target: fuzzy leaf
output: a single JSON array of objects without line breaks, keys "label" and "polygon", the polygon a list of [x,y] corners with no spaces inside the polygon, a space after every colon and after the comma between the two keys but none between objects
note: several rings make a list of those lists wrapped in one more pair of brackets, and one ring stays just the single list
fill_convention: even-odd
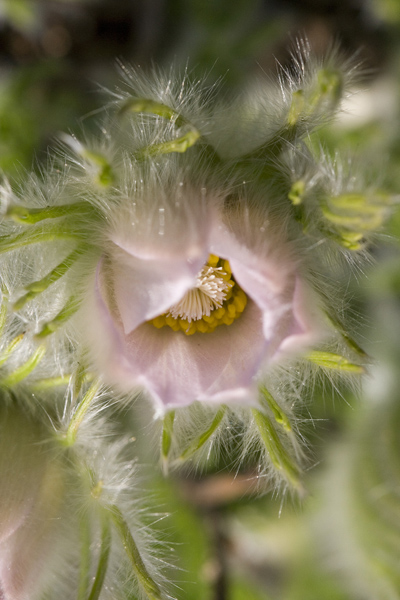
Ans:
[{"label": "fuzzy leaf", "polygon": [[0,380],[0,385],[7,387],[11,387],[15,385],[27,377],[34,369],[39,363],[42,359],[46,351],[45,345],[40,345],[27,361],[22,365],[6,376]]},{"label": "fuzzy leaf", "polygon": [[282,442],[273,424],[267,414],[252,408],[252,413],[256,424],[265,447],[271,461],[274,466],[296,490],[302,491],[302,485],[300,479],[300,471],[298,467],[289,455]]},{"label": "fuzzy leaf", "polygon": [[111,517],[118,532],[127,556],[140,583],[146,595],[149,600],[162,600],[161,592],[158,586],[149,573],[144,563],[134,539],[126,522],[119,508],[115,506],[109,506],[109,512]]},{"label": "fuzzy leaf", "polygon": [[156,102],[150,99],[140,98],[131,98],[123,104],[120,110],[120,114],[130,111],[137,113],[148,113],[160,116],[170,120],[174,120],[177,127],[180,127],[188,122],[178,113],[168,106],[164,104]]},{"label": "fuzzy leaf", "polygon": [[164,418],[163,425],[161,445],[161,455],[164,473],[166,473],[168,469],[168,458],[172,442],[173,431],[173,427],[175,416],[175,411],[169,411]]},{"label": "fuzzy leaf", "polygon": [[43,325],[39,333],[36,334],[36,338],[40,339],[52,334],[59,328],[78,310],[80,304],[75,296],[71,296],[61,311],[57,314],[55,318],[48,322]]},{"label": "fuzzy leaf", "polygon": [[27,293],[16,301],[14,305],[14,310],[19,310],[24,306],[26,302],[31,301],[44,291],[51,285],[60,279],[83,254],[88,247],[86,244],[81,244],[73,251],[47,275],[41,279],[26,286]]},{"label": "fuzzy leaf", "polygon": [[317,365],[325,368],[350,372],[357,374],[362,374],[366,372],[363,366],[355,364],[351,362],[344,357],[340,355],[332,353],[319,351],[314,351],[307,354],[305,358],[310,361]]},{"label": "fuzzy leaf", "polygon": [[214,418],[209,428],[199,436],[193,440],[180,456],[178,460],[186,460],[198,451],[210,438],[219,426],[226,412],[227,408],[224,404],[219,409]]},{"label": "fuzzy leaf", "polygon": [[273,397],[267,389],[263,385],[260,390],[262,394],[261,403],[267,405],[272,411],[275,418],[276,422],[283,426],[286,432],[291,432],[292,428],[289,419],[282,409],[277,403]]}]

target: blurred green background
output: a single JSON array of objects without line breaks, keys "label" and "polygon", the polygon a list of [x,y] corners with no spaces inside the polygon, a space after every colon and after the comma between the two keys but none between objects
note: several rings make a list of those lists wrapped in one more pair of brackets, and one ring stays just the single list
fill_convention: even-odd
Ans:
[{"label": "blurred green background", "polygon": [[[118,84],[117,60],[147,68],[154,64],[168,67],[171,63],[211,82],[220,79],[222,92],[230,94],[245,85],[249,78],[276,74],[276,61],[285,66],[290,60],[290,49],[296,36],[306,37],[316,54],[322,56],[336,40],[345,55],[362,64],[360,82],[336,121],[321,128],[317,141],[332,153],[354,154],[367,171],[376,172],[377,186],[397,196],[400,185],[400,0],[0,0],[0,169],[13,185],[47,163],[47,147],[55,145],[59,132],[95,131],[101,109],[109,99],[104,90]],[[397,210],[371,250],[372,261],[365,268],[368,278],[356,273],[347,283],[360,310],[365,348],[375,360],[359,397],[346,390],[317,390],[303,411],[310,448],[310,469],[306,476],[309,495],[301,501],[291,498],[253,497],[247,476],[224,472],[161,479],[155,466],[148,469],[154,476],[154,494],[170,517],[159,524],[181,570],[170,570],[178,598],[196,600],[395,600],[400,598],[400,271],[400,217]],[[146,448],[140,450],[146,459]]]}]

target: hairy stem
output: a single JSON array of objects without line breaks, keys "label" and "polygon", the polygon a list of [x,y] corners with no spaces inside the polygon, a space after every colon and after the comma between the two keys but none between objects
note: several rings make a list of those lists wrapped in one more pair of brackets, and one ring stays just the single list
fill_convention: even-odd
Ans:
[{"label": "hairy stem", "polygon": [[99,560],[97,569],[92,588],[88,597],[88,600],[97,600],[100,596],[108,566],[110,550],[111,550],[111,530],[109,517],[106,513],[102,518],[102,528]]}]

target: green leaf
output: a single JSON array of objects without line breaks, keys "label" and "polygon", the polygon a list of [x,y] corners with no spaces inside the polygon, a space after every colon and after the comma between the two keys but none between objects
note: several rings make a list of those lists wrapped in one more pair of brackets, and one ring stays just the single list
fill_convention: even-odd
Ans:
[{"label": "green leaf", "polygon": [[158,586],[151,576],[146,568],[135,541],[125,520],[120,510],[117,506],[113,505],[108,508],[109,513],[119,534],[127,556],[140,583],[146,595],[149,600],[162,600],[161,592]]},{"label": "green leaf", "polygon": [[361,374],[365,373],[365,369],[363,366],[352,363],[344,357],[340,355],[332,353],[319,351],[314,351],[307,354],[304,358],[317,365],[329,369],[350,372],[356,374]]},{"label": "green leaf", "polygon": [[164,154],[173,153],[184,153],[200,139],[201,135],[197,130],[190,130],[184,135],[173,140],[149,146],[138,152],[136,155],[138,159]]},{"label": "green leaf", "polygon": [[164,104],[156,102],[150,99],[140,98],[129,98],[122,106],[120,110],[120,115],[130,111],[137,113],[148,113],[160,116],[169,120],[174,120],[176,126],[180,127],[188,123],[184,118],[184,117],[168,106]]},{"label": "green leaf", "polygon": [[175,416],[175,411],[172,410],[167,413],[164,418],[163,422],[163,426],[161,444],[161,455],[163,468],[165,475],[168,470],[168,458],[172,442],[173,431],[173,427]]},{"label": "green leaf", "polygon": [[37,333],[35,337],[38,339],[44,338],[52,334],[66,322],[70,319],[73,314],[77,311],[80,305],[80,301],[74,296],[71,296],[64,307],[62,309],[56,316],[55,318],[48,322],[44,324],[42,328],[39,333]]},{"label": "green leaf", "polygon": [[61,278],[71,267],[85,252],[88,247],[88,244],[81,244],[73,251],[49,273],[45,277],[26,286],[27,293],[16,301],[14,305],[14,310],[19,310],[29,301],[33,300],[50,286]]},{"label": "green leaf", "polygon": [[222,405],[217,412],[209,428],[199,436],[195,438],[183,452],[180,456],[178,460],[186,460],[195,454],[212,436],[219,426],[222,420],[225,415],[227,409],[226,405]]},{"label": "green leaf", "polygon": [[2,366],[8,359],[24,338],[24,334],[20,334],[14,338],[1,354],[0,357],[0,366]]},{"label": "green leaf", "polygon": [[11,387],[18,383],[27,377],[34,369],[39,363],[42,359],[46,351],[45,345],[40,345],[27,361],[8,375],[0,379],[0,385],[7,387]]},{"label": "green leaf", "polygon": [[305,191],[305,182],[302,180],[298,180],[293,183],[289,192],[288,197],[294,206],[297,206],[302,203]]},{"label": "green leaf", "polygon": [[47,219],[55,219],[68,216],[85,215],[90,212],[93,212],[93,208],[88,203],[81,202],[35,209],[32,209],[16,205],[11,205],[7,211],[6,216],[11,218],[19,224],[32,225]]},{"label": "green leaf", "polygon": [[74,231],[74,225],[68,226],[64,223],[60,224],[57,222],[48,225],[30,229],[14,236],[5,235],[0,238],[0,254],[18,249],[28,245],[45,242],[50,242],[55,240],[64,239],[76,240],[83,236],[84,234],[80,232]]},{"label": "green leaf", "polygon": [[300,479],[300,471],[298,467],[292,460],[284,446],[273,424],[267,414],[252,408],[252,413],[264,445],[272,463],[277,470],[282,473],[286,480],[296,489],[301,493],[303,489]]},{"label": "green leaf", "polygon": [[272,411],[276,422],[283,426],[286,432],[291,432],[292,428],[289,419],[282,409],[277,403],[273,397],[267,389],[263,385],[260,389],[262,394],[261,403],[269,407]]},{"label": "green leaf", "polygon": [[100,387],[100,382],[96,379],[93,384],[89,388],[86,393],[77,407],[73,416],[68,426],[64,439],[65,445],[71,446],[75,443],[78,430],[98,391]]}]

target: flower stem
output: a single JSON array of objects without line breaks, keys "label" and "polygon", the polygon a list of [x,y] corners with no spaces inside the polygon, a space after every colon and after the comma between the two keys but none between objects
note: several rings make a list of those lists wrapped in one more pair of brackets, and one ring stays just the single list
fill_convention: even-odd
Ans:
[{"label": "flower stem", "polygon": [[102,589],[108,565],[110,551],[111,549],[111,536],[110,519],[106,513],[102,518],[103,521],[102,526],[101,540],[99,560],[97,569],[92,588],[88,597],[88,600],[98,600]]},{"label": "flower stem", "polygon": [[7,387],[11,387],[18,383],[27,377],[34,369],[39,363],[42,359],[46,351],[45,345],[40,345],[27,361],[8,375],[0,380],[0,385]]},{"label": "flower stem", "polygon": [[33,299],[44,291],[51,285],[57,281],[68,271],[75,261],[83,255],[88,246],[87,244],[81,244],[73,251],[60,263],[42,279],[32,283],[25,287],[28,291],[25,295],[18,299],[14,305],[14,310],[20,310],[25,304],[27,302]]},{"label": "flower stem", "polygon": [[149,600],[161,600],[162,598],[161,592],[158,586],[148,572],[133,537],[125,520],[120,510],[117,506],[114,505],[109,507],[110,515],[120,536],[123,546],[138,579]]},{"label": "flower stem", "polygon": [[199,436],[192,441],[188,447],[184,451],[179,458],[181,460],[185,460],[189,458],[205,444],[213,434],[216,430],[220,424],[225,414],[227,409],[226,405],[222,405],[219,409],[214,418],[209,428]]},{"label": "flower stem", "polygon": [[81,527],[80,531],[81,535],[81,549],[80,572],[80,576],[77,596],[77,600],[86,600],[87,596],[87,592],[89,588],[91,555],[90,550],[91,539],[90,534],[90,526],[87,514],[83,514],[81,520]]},{"label": "flower stem", "polygon": [[83,397],[76,410],[68,426],[67,431],[65,435],[65,443],[67,446],[71,446],[75,443],[78,430],[91,404],[97,393],[100,386],[100,383],[97,379],[90,387],[86,393]]}]

